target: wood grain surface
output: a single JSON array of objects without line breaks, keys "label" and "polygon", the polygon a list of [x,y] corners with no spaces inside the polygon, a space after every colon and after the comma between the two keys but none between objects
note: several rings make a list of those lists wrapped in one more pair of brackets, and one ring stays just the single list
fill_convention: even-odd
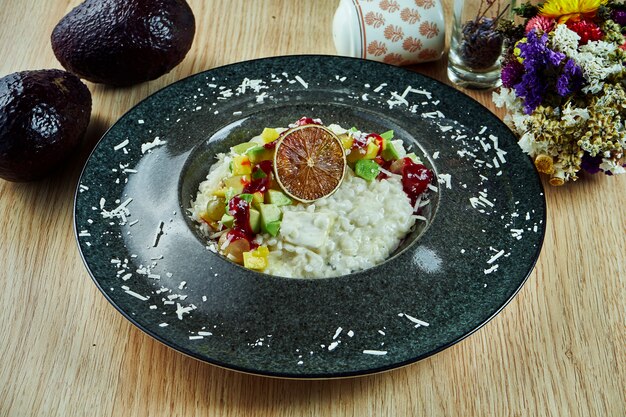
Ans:
[{"label": "wood grain surface", "polygon": [[[299,416],[625,416],[625,389],[626,177],[591,176],[561,188],[546,187],[548,218],[545,243],[538,264],[522,291],[501,314],[467,340],[430,358],[398,370],[361,378],[326,381],[302,381],[271,379],[232,372],[191,359],[153,340],[129,323],[100,294],[83,265],[74,238],[72,212],[74,192],[85,157],[105,130],[119,117],[146,96],[182,77],[221,65],[259,57],[306,53],[334,54],[330,27],[337,0],[234,0],[230,1],[194,0],[189,2],[196,16],[197,31],[192,49],[177,69],[154,81],[121,90],[88,83],[94,102],[92,119],[83,148],[60,172],[41,182],[24,184],[0,182],[0,416]],[[79,0],[4,0],[0,2],[0,76],[24,69],[61,68],[50,48],[50,33],[60,18],[78,4]],[[418,65],[413,69],[446,82],[445,61]],[[497,114],[489,92],[466,92]]]}]

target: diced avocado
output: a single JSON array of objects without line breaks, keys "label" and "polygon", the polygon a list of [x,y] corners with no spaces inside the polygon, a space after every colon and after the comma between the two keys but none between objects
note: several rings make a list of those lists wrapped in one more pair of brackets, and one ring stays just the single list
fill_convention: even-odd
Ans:
[{"label": "diced avocado", "polygon": [[246,175],[238,175],[236,176],[229,177],[223,180],[224,182],[224,187],[226,190],[231,189],[234,191],[234,195],[242,193],[245,186],[247,184],[250,182],[250,178]]},{"label": "diced avocado", "polygon": [[277,130],[272,128],[264,128],[264,129],[260,136],[266,144],[275,140],[279,137],[279,134]]},{"label": "diced avocado", "polygon": [[224,214],[221,219],[220,222],[224,227],[228,228],[232,228],[234,223],[234,217],[228,214]]},{"label": "diced avocado", "polygon": [[363,159],[374,159],[378,155],[379,147],[374,141],[371,141],[367,146],[365,156],[364,154]]},{"label": "diced avocado", "polygon": [[381,155],[384,160],[387,161],[395,160],[400,158],[400,157],[393,143],[389,141],[387,141],[387,145],[385,149],[382,151]]},{"label": "diced avocado", "polygon": [[367,181],[371,181],[376,178],[379,172],[379,165],[375,161],[368,159],[361,159],[356,162],[355,169],[355,174],[360,177]]},{"label": "diced avocado", "polygon": [[252,194],[253,196],[252,202],[255,206],[264,202],[264,195],[262,192],[259,191]]},{"label": "diced avocado", "polygon": [[254,169],[251,175],[251,178],[254,179],[259,179],[267,177],[267,174],[261,169]]},{"label": "diced avocado", "polygon": [[276,221],[266,224],[263,230],[269,234],[274,237],[278,235],[280,228],[281,221]]},{"label": "diced avocado", "polygon": [[246,154],[248,157],[251,163],[256,164],[262,161],[267,160],[273,160],[273,150],[267,149],[262,146],[256,146],[249,149]]},{"label": "diced avocado", "polygon": [[252,203],[252,202],[254,198],[253,194],[245,193],[241,193],[243,194],[239,194],[239,198],[249,203],[249,204]]},{"label": "diced avocado", "polygon": [[275,222],[280,222],[281,217],[282,213],[280,208],[273,204],[259,204],[259,211],[261,215],[261,227],[263,231],[272,234],[267,228],[268,224]]},{"label": "diced avocado", "polygon": [[245,154],[247,150],[253,147],[254,147],[258,145],[252,142],[244,142],[232,147],[231,146],[231,151],[237,155],[241,155]]},{"label": "diced avocado", "polygon": [[226,207],[228,207],[229,201],[236,195],[240,194],[241,193],[236,191],[232,188],[228,188],[225,192],[225,202]]},{"label": "diced avocado", "polygon": [[389,141],[394,138],[394,134],[393,130],[390,130],[385,132],[379,135],[381,136],[381,137],[387,141]]},{"label": "diced avocado", "polygon": [[414,153],[410,153],[405,156],[409,158],[415,163],[421,164],[422,162],[418,156]]},{"label": "diced avocado", "polygon": [[403,158],[405,157],[407,153],[404,147],[404,144],[402,140],[398,139],[399,140],[391,140],[390,143],[392,143],[395,149],[399,156],[399,158]]},{"label": "diced avocado", "polygon": [[247,155],[238,155],[233,158],[233,162],[232,171],[233,175],[237,176],[238,175],[249,175],[252,171],[252,167],[251,162]]},{"label": "diced avocado", "polygon": [[261,217],[260,212],[255,209],[251,208],[249,210],[249,216],[250,228],[254,233],[258,233],[260,231],[261,223]]},{"label": "diced avocado", "polygon": [[276,221],[280,221],[282,217],[282,210],[278,206],[271,204],[259,204],[259,211],[262,213],[263,223],[267,224]]},{"label": "diced avocado", "polygon": [[292,200],[286,195],[281,191],[269,189],[266,195],[267,202],[274,205],[279,206],[284,206],[292,204]]}]

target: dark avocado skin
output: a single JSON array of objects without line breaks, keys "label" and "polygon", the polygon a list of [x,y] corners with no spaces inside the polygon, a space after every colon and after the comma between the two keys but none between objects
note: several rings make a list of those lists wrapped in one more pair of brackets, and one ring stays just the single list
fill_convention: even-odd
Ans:
[{"label": "dark avocado skin", "polygon": [[0,79],[0,177],[10,181],[29,181],[42,178],[60,165],[80,143],[89,123],[92,102],[90,92],[77,76],[62,70],[51,69],[19,72],[8,75]]},{"label": "dark avocado skin", "polygon": [[181,62],[191,47],[195,31],[195,20],[191,9],[184,0],[87,0],[75,8],[60,21],[54,29],[51,38],[53,51],[64,68],[89,81],[117,86],[126,86],[154,79],[168,72]]}]

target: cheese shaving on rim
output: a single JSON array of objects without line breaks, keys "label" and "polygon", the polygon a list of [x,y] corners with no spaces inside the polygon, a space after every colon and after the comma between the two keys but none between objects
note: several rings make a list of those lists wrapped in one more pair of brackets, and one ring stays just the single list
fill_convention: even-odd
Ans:
[{"label": "cheese shaving on rim", "polygon": [[149,297],[144,296],[137,293],[129,289],[129,287],[125,286],[120,287],[124,290],[124,292],[130,295],[143,301],[145,301],[149,299]]},{"label": "cheese shaving on rim", "polygon": [[363,350],[363,354],[374,355],[378,356],[382,356],[387,354],[387,351],[373,350]]},{"label": "cheese shaving on rim", "polygon": [[399,313],[398,316],[403,317],[405,317],[410,321],[419,325],[420,326],[428,327],[429,325],[430,324],[426,322],[418,319],[405,313]]},{"label": "cheese shaving on rim", "polygon": [[335,333],[333,337],[333,340],[337,338],[341,333],[343,329],[341,328],[343,327],[338,327],[338,328]]},{"label": "cheese shaving on rim", "polygon": [[295,78],[305,89],[308,89],[308,83],[303,80],[299,75],[296,75]]},{"label": "cheese shaving on rim", "polygon": [[372,91],[376,92],[380,92],[383,88],[387,86],[387,83],[382,83]]},{"label": "cheese shaving on rim", "polygon": [[155,141],[143,143],[141,146],[141,150],[142,154],[144,154],[154,148],[163,145],[167,143],[166,141],[162,141],[158,136],[153,140]]},{"label": "cheese shaving on rim", "polygon": [[487,262],[489,264],[491,264],[496,260],[503,255],[505,251],[504,250],[500,250],[500,251],[490,258]]},{"label": "cheese shaving on rim", "polygon": [[101,209],[101,214],[103,218],[117,218],[121,219],[126,224],[126,218],[130,213],[126,206],[134,199],[129,198],[114,209],[110,211],[104,209],[105,200],[103,197],[100,201]]},{"label": "cheese shaving on rim", "polygon": [[125,139],[125,140],[117,145],[116,145],[112,148],[116,151],[123,148],[129,144],[129,140],[127,139]]},{"label": "cheese shaving on rim", "polygon": [[449,174],[443,174],[443,173],[437,175],[438,179],[438,182],[441,184],[445,184],[446,186],[446,188],[451,189],[451,175]]},{"label": "cheese shaving on rim", "polygon": [[186,314],[190,314],[196,307],[195,305],[191,304],[190,305],[186,307],[182,307],[180,303],[176,303],[177,308],[176,311],[177,316],[179,320],[183,320],[183,315]]}]

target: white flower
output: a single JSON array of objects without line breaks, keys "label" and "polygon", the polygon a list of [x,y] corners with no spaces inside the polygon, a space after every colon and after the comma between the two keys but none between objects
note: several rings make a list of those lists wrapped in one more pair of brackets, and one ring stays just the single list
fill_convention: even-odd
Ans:
[{"label": "white flower", "polygon": [[550,154],[548,147],[549,143],[542,141],[537,141],[533,132],[528,131],[523,134],[518,142],[518,144],[522,150],[524,152],[532,157],[534,157],[540,154]]},{"label": "white flower", "polygon": [[551,39],[551,49],[561,52],[573,58],[573,56],[577,54],[578,45],[581,38],[577,33],[571,30],[564,24],[558,24],[553,32],[554,35]]},{"label": "white flower", "polygon": [[562,120],[565,122],[567,127],[574,126],[578,124],[583,123],[589,119],[590,117],[589,111],[585,108],[573,108],[569,102],[563,109]]},{"label": "white flower", "polygon": [[592,41],[581,47],[578,53],[570,55],[577,65],[581,67],[584,77],[588,85],[582,88],[582,92],[595,94],[602,90],[605,80],[610,77],[621,74],[623,70],[623,65],[619,61],[615,59],[615,53],[617,49],[617,45],[601,41]]},{"label": "white flower", "polygon": [[501,87],[500,92],[493,92],[492,99],[495,105],[500,108],[506,106],[510,111],[514,111],[522,108],[523,104],[521,99],[517,97],[514,90],[506,87]]},{"label": "white flower", "polygon": [[626,173],[626,169],[622,166],[618,164],[611,160],[605,159],[602,160],[604,161],[600,164],[599,168],[606,172],[610,172],[613,174],[622,174]]},{"label": "white flower", "polygon": [[531,118],[531,116],[525,114],[520,111],[511,114],[511,118],[512,124],[515,130],[521,135],[526,131]]}]

